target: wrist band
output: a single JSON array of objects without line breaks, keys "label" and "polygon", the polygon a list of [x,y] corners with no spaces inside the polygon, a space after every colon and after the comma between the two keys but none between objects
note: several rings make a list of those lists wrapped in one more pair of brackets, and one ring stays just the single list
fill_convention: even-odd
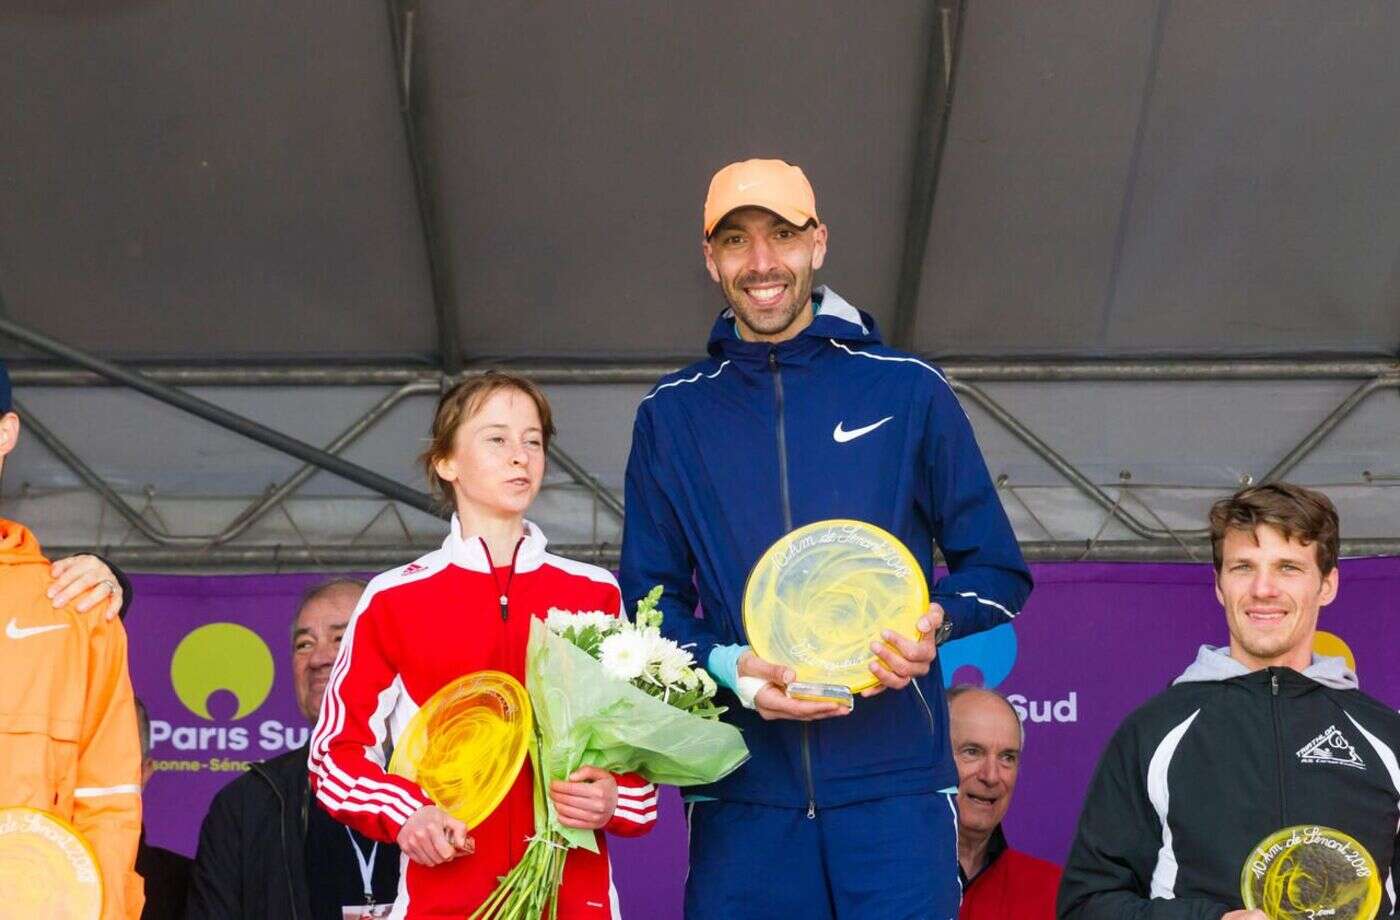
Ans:
[{"label": "wrist band", "polygon": [[755,709],[755,697],[763,688],[770,686],[770,682],[760,678],[748,676],[740,676],[737,681],[735,692],[744,708]]}]

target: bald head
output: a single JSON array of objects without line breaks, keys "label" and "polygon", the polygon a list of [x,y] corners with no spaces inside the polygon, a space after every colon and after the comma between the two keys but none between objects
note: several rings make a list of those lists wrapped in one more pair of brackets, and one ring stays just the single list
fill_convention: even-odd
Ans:
[{"label": "bald head", "polygon": [[983,711],[983,708],[994,709],[1000,708],[1015,725],[1020,741],[1020,750],[1024,751],[1025,739],[1024,725],[1015,709],[1006,697],[998,691],[973,685],[960,685],[947,691],[946,696],[949,706],[951,719],[954,703],[960,699],[967,700],[970,705],[974,700],[979,702],[972,712]]}]

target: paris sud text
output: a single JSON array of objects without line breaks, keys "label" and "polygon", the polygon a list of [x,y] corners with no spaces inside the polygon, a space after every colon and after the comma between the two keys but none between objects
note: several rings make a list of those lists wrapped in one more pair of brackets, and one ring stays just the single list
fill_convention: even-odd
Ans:
[{"label": "paris sud text", "polygon": [[[151,719],[151,744],[153,753],[158,745],[166,745],[179,755],[214,755],[251,753],[251,760],[259,760],[300,747],[307,742],[311,730],[309,726],[286,725],[277,719],[264,720],[255,727],[249,726],[177,725],[165,720]],[[237,757],[213,756],[206,759],[156,759],[156,771],[197,772],[232,772],[246,770],[248,761]]]},{"label": "paris sud text", "polygon": [[1062,723],[1078,722],[1078,700],[1076,691],[1070,691],[1066,697],[1056,700],[1033,700],[1020,693],[1009,693],[1005,696],[1022,722],[1041,723],[1057,722]]}]

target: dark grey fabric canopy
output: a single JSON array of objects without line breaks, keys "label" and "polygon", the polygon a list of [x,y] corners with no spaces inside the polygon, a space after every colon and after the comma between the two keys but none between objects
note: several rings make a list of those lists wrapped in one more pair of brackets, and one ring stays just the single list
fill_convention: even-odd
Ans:
[{"label": "dark grey fabric canopy", "polygon": [[[909,347],[937,356],[1395,354],[1400,343],[1400,89],[1392,60],[1400,39],[1400,7],[1387,3],[1119,1],[1058,4],[971,1]],[[729,159],[782,155],[809,171],[833,239],[825,280],[891,327],[914,167],[935,151],[916,149],[916,132],[940,9],[934,2],[499,3],[426,0],[412,5],[410,98],[440,266],[440,294],[466,358],[557,355],[607,357],[697,354],[719,301],[699,262],[699,211],[709,173]],[[0,27],[0,282],[12,316],[85,347],[116,356],[194,359],[307,356],[434,359],[439,347],[432,283],[400,101],[391,9],[385,2],[30,2],[6,3]]]}]

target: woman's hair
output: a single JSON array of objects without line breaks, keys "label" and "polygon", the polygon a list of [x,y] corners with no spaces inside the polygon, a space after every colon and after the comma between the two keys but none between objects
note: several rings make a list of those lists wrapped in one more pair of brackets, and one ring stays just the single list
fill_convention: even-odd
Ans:
[{"label": "woman's hair", "polygon": [[516,390],[534,401],[540,418],[543,446],[547,450],[555,431],[549,402],[538,385],[526,378],[494,370],[464,380],[451,388],[440,398],[431,428],[428,446],[419,458],[435,496],[449,508],[454,504],[451,484],[437,476],[435,463],[451,454],[456,434],[460,426],[478,412],[487,399],[502,390]]},{"label": "woman's hair", "polygon": [[1266,525],[1276,528],[1288,541],[1295,538],[1301,543],[1314,546],[1318,566],[1324,578],[1336,566],[1339,552],[1339,520],[1334,506],[1324,493],[1287,483],[1278,482],[1241,489],[1230,497],[1214,503],[1209,516],[1214,566],[1217,572],[1221,571],[1223,542],[1227,531],[1238,530],[1253,535],[1258,527]]}]

